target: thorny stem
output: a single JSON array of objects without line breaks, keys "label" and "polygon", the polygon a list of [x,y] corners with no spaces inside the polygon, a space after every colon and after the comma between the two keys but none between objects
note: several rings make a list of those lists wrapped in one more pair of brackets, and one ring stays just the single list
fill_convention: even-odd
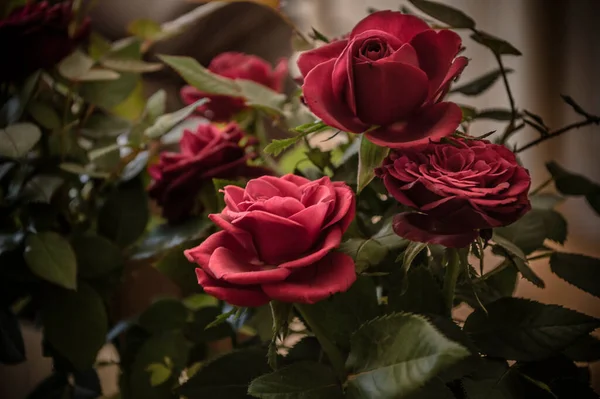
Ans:
[{"label": "thorny stem", "polygon": [[511,118],[501,140],[502,143],[505,143],[513,133],[516,131],[515,126],[515,122],[517,118],[517,112],[515,102],[508,80],[506,70],[503,63],[502,59],[500,55],[494,52],[494,56],[498,63],[502,77],[503,81],[507,94],[509,100],[511,112]]},{"label": "thorny stem", "polygon": [[515,153],[519,153],[543,142],[561,135],[567,132],[572,129],[576,129],[587,126],[593,124],[600,125],[600,117],[596,116],[592,116],[580,122],[573,123],[551,132],[547,135],[541,137],[526,144],[522,147],[516,150]]}]

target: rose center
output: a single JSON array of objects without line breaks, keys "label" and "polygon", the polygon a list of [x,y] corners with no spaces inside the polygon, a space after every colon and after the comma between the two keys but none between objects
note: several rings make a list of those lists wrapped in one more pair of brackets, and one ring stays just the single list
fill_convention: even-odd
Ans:
[{"label": "rose center", "polygon": [[361,47],[360,54],[364,57],[374,61],[381,59],[387,55],[387,46],[379,40],[369,40],[365,41]]}]

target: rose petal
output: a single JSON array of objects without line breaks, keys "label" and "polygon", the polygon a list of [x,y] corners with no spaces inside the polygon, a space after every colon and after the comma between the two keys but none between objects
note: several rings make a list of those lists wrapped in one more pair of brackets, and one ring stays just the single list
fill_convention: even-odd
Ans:
[{"label": "rose petal", "polygon": [[239,212],[238,204],[243,201],[244,189],[237,186],[230,185],[224,187],[222,191],[224,192],[224,200],[226,207],[230,210],[235,212]]},{"label": "rose petal", "polygon": [[346,231],[348,227],[353,220],[355,215],[355,201],[356,201],[354,193],[351,188],[344,183],[340,182],[335,182],[333,183],[336,195],[335,208],[331,213],[330,218],[324,228],[337,224],[341,229],[342,233]]},{"label": "rose petal", "polygon": [[312,304],[324,299],[336,293],[343,292],[349,289],[356,279],[355,267],[353,259],[349,256],[342,253],[334,252],[325,257],[310,267],[296,270],[283,282],[271,284],[263,284],[261,289],[272,299],[286,302],[307,303]]},{"label": "rose petal", "polygon": [[338,40],[314,49],[301,53],[298,59],[297,64],[303,76],[306,77],[311,70],[321,63],[337,58],[342,52],[346,46],[348,42],[347,40]]},{"label": "rose petal", "polygon": [[247,250],[247,245],[242,245],[240,241],[251,239],[249,236],[239,235],[235,236],[226,231],[221,231],[211,235],[199,245],[193,248],[185,250],[184,254],[189,261],[197,264],[203,268],[207,268],[208,267],[211,255],[219,248],[223,247],[235,252],[243,259],[251,259],[256,257],[256,254]]},{"label": "rose petal", "polygon": [[326,234],[322,242],[314,246],[313,249],[320,248],[317,250],[307,255],[291,261],[280,264],[279,267],[290,269],[304,267],[310,265],[322,258],[332,250],[336,248],[341,244],[342,232],[336,225],[328,231],[323,232]]},{"label": "rose petal", "polygon": [[270,265],[277,265],[287,260],[296,258],[299,254],[303,253],[309,249],[312,244],[305,228],[292,220],[261,211],[255,211],[245,214],[232,222],[234,226],[239,228],[251,234],[257,250],[259,254],[259,259]]},{"label": "rose petal", "polygon": [[427,75],[419,69],[410,65],[384,59],[371,63],[361,63],[354,65],[355,95],[357,114],[361,121],[367,124],[385,126],[403,119],[420,106],[426,98],[428,93],[428,84]]},{"label": "rose petal", "polygon": [[361,33],[368,30],[376,30],[385,32],[393,35],[403,42],[408,42],[416,35],[431,28],[421,19],[414,16],[392,11],[386,10],[376,12],[371,14],[359,22],[354,28],[350,34],[350,39]]},{"label": "rose petal", "polygon": [[426,215],[417,213],[402,213],[395,216],[393,220],[393,228],[395,233],[400,236],[411,241],[443,245],[450,248],[462,248],[466,247],[474,241],[478,236],[478,232],[475,230],[453,231],[449,226],[443,225],[434,219]]},{"label": "rose petal", "polygon": [[273,72],[272,77],[272,82],[270,86],[274,91],[281,92],[283,89],[284,84],[286,78],[288,74],[288,59],[282,57],[278,62]]},{"label": "rose petal", "polygon": [[282,175],[281,180],[289,181],[299,187],[311,182],[312,181],[308,179],[301,176],[296,175],[292,174],[287,174],[283,176]]},{"label": "rose petal", "polygon": [[310,71],[306,77],[302,88],[305,101],[310,110],[326,124],[332,127],[348,132],[358,133],[367,130],[369,126],[362,123],[352,113],[349,107],[345,102],[338,100],[333,90],[332,83],[332,74],[336,60],[332,59],[318,65]]},{"label": "rose petal", "polygon": [[378,145],[393,148],[401,148],[426,143],[431,140],[438,140],[454,133],[462,118],[462,111],[455,103],[443,102],[429,106],[424,107],[416,114],[406,121],[386,126],[376,130],[366,133],[369,140]]},{"label": "rose petal", "polygon": [[285,279],[290,274],[289,270],[282,268],[273,268],[261,270],[259,266],[251,264],[248,260],[244,260],[240,253],[230,248],[222,247],[218,247],[213,253],[209,260],[209,263],[206,269],[210,271],[215,278],[234,284],[247,285],[270,283],[281,281]]},{"label": "rose petal", "polygon": [[262,211],[293,220],[295,215],[302,211],[306,210],[305,206],[298,200],[292,197],[282,197],[278,196],[251,204],[246,210],[247,212]]},{"label": "rose petal", "polygon": [[318,238],[321,232],[324,228],[324,222],[330,207],[329,203],[322,202],[306,208],[290,217],[290,220],[294,221],[302,225],[306,229],[307,239],[314,243]]},{"label": "rose petal", "polygon": [[439,102],[447,93],[450,87],[451,82],[459,76],[467,65],[469,60],[465,57],[457,57],[452,64],[446,75],[440,85],[431,98],[432,102]]},{"label": "rose petal", "polygon": [[245,251],[252,255],[253,259],[258,257],[254,243],[250,234],[242,229],[232,224],[227,220],[225,219],[225,215],[221,214],[209,214],[209,219],[219,227],[229,234],[243,247]]},{"label": "rose petal", "polygon": [[196,271],[198,282],[203,288],[206,293],[235,306],[246,307],[256,307],[261,306],[269,302],[270,298],[261,290],[260,286],[234,286],[228,283],[217,280],[213,278],[201,269],[199,267]]}]

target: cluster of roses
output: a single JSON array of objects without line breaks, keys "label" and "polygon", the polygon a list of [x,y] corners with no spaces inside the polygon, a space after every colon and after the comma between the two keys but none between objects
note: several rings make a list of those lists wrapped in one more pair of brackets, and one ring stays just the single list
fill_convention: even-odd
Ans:
[{"label": "cluster of roses", "polygon": [[[364,133],[373,143],[392,149],[376,172],[393,198],[414,211],[398,214],[393,221],[396,234],[411,240],[444,245],[448,247],[466,247],[486,230],[513,223],[531,208],[527,194],[530,184],[528,172],[518,164],[514,154],[505,147],[482,140],[451,137],[461,122],[461,110],[456,104],[442,101],[451,83],[468,63],[466,57],[456,57],[461,48],[461,38],[450,30],[435,31],[419,18],[389,11],[375,13],[361,21],[347,37],[302,54],[297,64],[303,76],[303,97],[308,108],[327,125],[347,132]],[[355,196],[350,186],[324,177],[315,181],[293,175],[274,177],[267,170],[246,165],[253,154],[239,144],[244,134],[233,123],[222,129],[206,123],[194,133],[187,131],[181,139],[181,154],[163,154],[159,164],[150,170],[155,180],[149,192],[162,205],[167,217],[177,219],[184,217],[191,207],[200,181],[214,177],[259,177],[248,182],[245,188],[230,186],[224,188],[225,210],[209,217],[221,229],[196,248],[185,251],[187,258],[200,266],[196,270],[199,282],[207,293],[237,306],[258,306],[273,300],[311,304],[350,287],[356,278],[353,258],[335,251],[355,215]],[[214,60],[210,67],[212,71],[227,77],[251,79],[279,91],[285,68],[280,66],[273,71],[263,60],[238,54],[224,54]],[[221,121],[226,120],[245,106],[241,99],[211,96],[211,101],[199,110],[205,115]],[[188,86],[181,92],[187,103],[205,95]]]}]

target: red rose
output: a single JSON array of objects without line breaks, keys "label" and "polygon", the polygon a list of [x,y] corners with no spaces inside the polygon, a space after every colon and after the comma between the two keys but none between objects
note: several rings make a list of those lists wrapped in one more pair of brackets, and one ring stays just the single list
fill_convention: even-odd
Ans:
[{"label": "red rose", "polygon": [[372,14],[357,24],[346,40],[339,40],[300,55],[298,65],[304,78],[303,93],[306,103],[310,110],[326,124],[347,132],[362,133],[375,126],[380,127],[367,133],[369,140],[378,145],[396,148],[447,136],[453,133],[460,123],[462,115],[459,107],[454,103],[440,102],[448,90],[451,81],[457,77],[468,63],[465,57],[455,58],[461,46],[461,38],[451,30],[434,31],[423,21],[415,16],[389,11],[380,11]]},{"label": "red rose", "polygon": [[[239,128],[234,122],[221,129],[211,124],[200,124],[195,131],[185,130],[180,141],[180,153],[165,152],[161,154],[159,163],[148,168],[150,175],[154,180],[149,189],[149,195],[157,201],[158,205],[162,207],[163,216],[171,222],[177,222],[190,215],[196,204],[196,197],[204,183],[212,184],[212,178],[222,178],[227,179],[241,177],[254,177],[272,173],[265,168],[248,165],[247,161],[256,155],[245,151],[252,142]],[[247,141],[243,146],[239,143],[244,137]]]},{"label": "red rose", "polygon": [[528,191],[531,183],[528,171],[519,165],[514,154],[505,147],[480,140],[452,141],[448,143],[431,143],[401,150],[392,151],[381,167],[375,171],[382,179],[389,193],[401,203],[422,213],[401,213],[394,218],[394,229],[397,234],[412,241],[441,244],[448,247],[465,247],[478,236],[477,229],[488,229],[508,225],[516,221],[530,210]]},{"label": "red rose", "polygon": [[69,26],[75,17],[72,11],[72,1],[66,1],[52,6],[46,1],[36,4],[31,2],[27,5],[16,9],[5,19],[0,20],[0,47],[2,51],[4,60],[0,65],[0,81],[19,81],[39,69],[50,69],[72,52],[79,43],[90,33],[90,22],[88,18],[83,21],[73,35],[69,35]]},{"label": "red rose", "polygon": [[328,177],[313,181],[294,175],[287,175],[281,178],[266,176],[249,181],[245,189],[229,185],[224,189],[226,206],[222,213],[209,216],[223,230],[212,235],[198,247],[185,251],[187,258],[201,266],[195,270],[199,282],[207,293],[237,306],[259,306],[271,300],[302,303],[315,303],[335,293],[347,290],[356,279],[354,263],[351,257],[332,250],[339,246],[342,236],[355,216],[355,195],[348,186],[340,182],[331,182]]},{"label": "red rose", "polygon": [[[232,79],[242,79],[256,82],[278,92],[282,91],[284,81],[288,71],[287,60],[281,59],[274,70],[271,65],[257,56],[233,52],[226,52],[215,57],[211,62],[208,68],[213,73]],[[207,98],[211,101],[202,106],[198,107],[198,111],[207,118],[216,121],[230,121],[232,116],[246,108],[245,102],[243,98],[216,95],[204,93],[192,86],[186,86],[181,89],[181,95],[184,102],[189,105],[202,98]]]}]

